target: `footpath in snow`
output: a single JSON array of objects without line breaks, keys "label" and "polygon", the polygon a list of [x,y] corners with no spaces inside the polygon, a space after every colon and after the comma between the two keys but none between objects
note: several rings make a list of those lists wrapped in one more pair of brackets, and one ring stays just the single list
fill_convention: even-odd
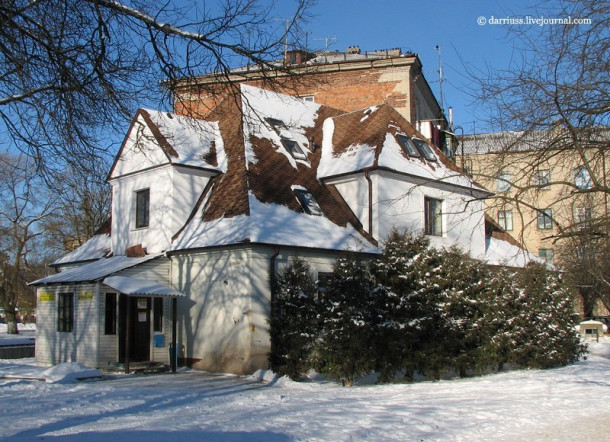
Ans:
[{"label": "footpath in snow", "polygon": [[304,383],[270,377],[269,372],[246,377],[185,371],[176,374],[99,377],[99,373],[77,364],[61,364],[50,369],[35,366],[33,359],[0,361],[0,438],[14,440],[123,441],[197,441],[386,440],[562,440],[599,441],[610,440],[610,421],[607,410],[610,393],[610,338],[603,338],[600,343],[591,343],[588,358],[570,366],[552,370],[526,370],[459,380],[386,385],[362,385],[349,388],[321,380]]}]

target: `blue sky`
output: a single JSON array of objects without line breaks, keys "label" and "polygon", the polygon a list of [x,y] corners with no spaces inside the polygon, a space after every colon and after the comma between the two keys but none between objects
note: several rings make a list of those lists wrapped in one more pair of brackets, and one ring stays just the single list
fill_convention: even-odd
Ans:
[{"label": "blue sky", "polygon": [[[482,132],[490,129],[484,124],[484,111],[475,105],[468,89],[473,86],[466,73],[467,69],[507,68],[518,41],[509,33],[510,25],[479,25],[477,21],[481,16],[487,21],[492,17],[498,18],[531,16],[539,17],[532,0],[516,0],[509,2],[494,0],[471,0],[461,1],[439,0],[432,2],[421,2],[410,0],[319,0],[312,10],[316,17],[302,27],[309,32],[308,38],[312,49],[324,49],[323,38],[334,37],[329,49],[344,51],[350,45],[360,46],[363,52],[397,47],[417,53],[423,64],[424,74],[439,99],[439,54],[435,47],[439,44],[442,54],[443,78],[443,99],[446,109],[452,105],[454,112],[454,123],[463,127],[465,133]],[[537,32],[536,25],[531,25],[528,31]],[[283,8],[293,3],[284,1]]]}]

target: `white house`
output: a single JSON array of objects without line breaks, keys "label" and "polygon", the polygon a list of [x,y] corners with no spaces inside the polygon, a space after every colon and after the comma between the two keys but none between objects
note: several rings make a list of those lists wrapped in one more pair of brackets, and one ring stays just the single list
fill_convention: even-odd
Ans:
[{"label": "white house", "polygon": [[482,200],[490,194],[465,175],[388,104],[349,113],[243,84],[238,98],[228,97],[203,121],[170,113],[142,110],[137,113],[108,177],[113,192],[112,227],[54,264],[62,272],[33,282],[38,288],[37,362],[44,365],[76,360],[104,370],[109,364],[142,361],[169,363],[168,343],[175,341],[180,362],[203,370],[245,373],[267,366],[270,284],[278,268],[297,255],[306,259],[317,275],[331,271],[336,257],[347,250],[376,255],[380,243],[393,227],[426,233],[436,247],[455,245],[484,260],[489,250]]}]

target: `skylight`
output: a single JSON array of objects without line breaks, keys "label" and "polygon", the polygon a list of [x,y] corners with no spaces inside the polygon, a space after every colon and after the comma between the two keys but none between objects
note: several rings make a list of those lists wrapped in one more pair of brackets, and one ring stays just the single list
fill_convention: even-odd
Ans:
[{"label": "skylight", "polygon": [[284,138],[280,138],[283,145],[291,154],[294,158],[303,159],[307,158],[305,153],[296,141],[290,139]]},{"label": "skylight", "polygon": [[311,193],[306,190],[302,189],[294,189],[297,198],[303,208],[308,214],[318,216],[322,216],[323,212],[315,199]]},{"label": "skylight", "polygon": [[430,161],[437,161],[437,159],[430,146],[424,141],[420,139],[413,137],[411,140],[426,159]]},{"label": "skylight", "polygon": [[396,136],[399,142],[399,143],[403,149],[409,156],[416,157],[420,157],[420,153],[419,152],[411,140],[406,136],[402,134],[397,134]]}]

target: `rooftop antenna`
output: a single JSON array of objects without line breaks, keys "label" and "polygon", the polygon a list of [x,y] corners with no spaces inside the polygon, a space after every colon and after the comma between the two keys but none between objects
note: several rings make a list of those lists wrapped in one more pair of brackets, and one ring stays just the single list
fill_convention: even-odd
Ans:
[{"label": "rooftop antenna", "polygon": [[439,60],[439,71],[438,69],[439,74],[440,96],[440,102],[441,112],[444,116],[444,111],[443,90],[443,79],[442,62],[441,47],[437,44],[435,48],[438,52]]},{"label": "rooftop antenna", "polygon": [[336,42],[336,37],[325,37],[321,38],[315,38],[315,40],[324,40],[325,42],[325,50],[328,51],[329,43],[329,41],[334,42]]}]

